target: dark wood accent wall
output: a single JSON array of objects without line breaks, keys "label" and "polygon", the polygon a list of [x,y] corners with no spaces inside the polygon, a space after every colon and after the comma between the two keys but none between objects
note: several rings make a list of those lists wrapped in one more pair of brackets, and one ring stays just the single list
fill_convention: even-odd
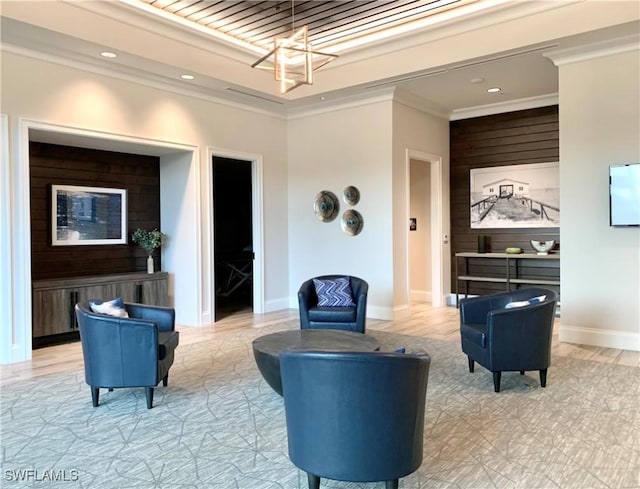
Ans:
[{"label": "dark wood accent wall", "polygon": [[[121,153],[34,142],[30,142],[31,262],[33,280],[49,279],[78,276],[146,271],[146,253],[137,245],[131,242],[131,234],[137,227],[147,229],[160,228],[160,162],[158,157]],[[51,246],[51,184],[122,188],[127,190],[127,214],[128,244],[110,245]],[[160,254],[157,249],[154,254],[157,270],[160,265]]]},{"label": "dark wood accent wall", "polygon": [[[526,252],[533,252],[529,240],[547,240],[554,239],[559,242],[559,228],[477,229],[470,229],[470,170],[477,168],[538,163],[559,161],[559,130],[558,105],[550,106],[450,122],[450,188],[452,292],[455,292],[455,252],[478,251],[478,235],[488,236],[488,251],[502,252],[508,247],[520,247]],[[504,273],[504,262],[500,260],[494,263],[490,260],[482,260],[478,274],[501,277]],[[503,290],[505,284],[471,283],[469,294],[482,294]],[[539,269],[528,270],[529,274],[538,278],[557,275],[557,267],[551,270],[540,262]]]}]

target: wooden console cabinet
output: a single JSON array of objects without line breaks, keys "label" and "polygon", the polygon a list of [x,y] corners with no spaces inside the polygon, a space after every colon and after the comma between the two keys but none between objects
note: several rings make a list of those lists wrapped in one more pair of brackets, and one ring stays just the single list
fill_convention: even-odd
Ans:
[{"label": "wooden console cabinet", "polygon": [[109,300],[118,297],[122,297],[124,301],[164,306],[168,306],[168,272],[160,272],[150,274],[137,272],[131,273],[93,276],[73,277],[61,279],[37,280],[32,282],[32,334],[34,339],[54,335],[77,332],[77,325],[74,311],[74,307],[77,302],[96,299],[103,300]]},{"label": "wooden console cabinet", "polygon": [[[560,254],[539,255],[532,253],[511,254],[503,253],[492,253],[460,252],[455,254],[456,305],[459,305],[459,284],[464,284],[464,296],[468,295],[468,282],[483,282],[504,283],[506,291],[523,284],[536,285],[560,287],[560,277],[559,266]],[[498,275],[494,273],[490,275],[482,273],[482,260],[504,261],[504,272]],[[473,263],[477,272],[471,272]],[[537,267],[526,265],[534,263]],[[539,273],[544,270],[545,274]]]}]

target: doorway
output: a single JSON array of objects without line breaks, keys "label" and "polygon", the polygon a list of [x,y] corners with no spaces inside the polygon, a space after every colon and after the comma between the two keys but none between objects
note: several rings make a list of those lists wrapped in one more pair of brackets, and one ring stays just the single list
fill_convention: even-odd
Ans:
[{"label": "doorway", "polygon": [[214,262],[215,306],[214,322],[235,313],[253,311],[253,271],[254,261],[252,207],[253,192],[252,185],[252,162],[213,155],[212,161],[213,172]]},{"label": "doorway", "polygon": [[[423,217],[416,220],[415,225],[416,231],[411,230],[415,227],[411,220],[411,226],[407,226],[407,258],[406,262],[407,278],[407,297],[410,305],[412,299],[423,302],[431,302],[432,307],[440,307],[444,305],[444,272],[445,268],[444,245],[448,243],[448,235],[443,233],[442,172],[442,156],[406,149],[406,186],[407,198],[406,207],[408,220],[417,216],[410,215],[412,211],[419,212],[417,208],[412,206],[412,199],[417,200],[417,205]],[[423,227],[426,231],[421,239],[417,240],[410,236]],[[418,262],[412,262],[412,252],[422,254],[425,260]],[[422,277],[417,283],[415,277]]]},{"label": "doorway", "polygon": [[431,254],[431,196],[430,167],[426,162],[410,159],[409,181],[410,194],[409,203],[410,207],[409,250],[409,298],[411,302],[432,303]]}]

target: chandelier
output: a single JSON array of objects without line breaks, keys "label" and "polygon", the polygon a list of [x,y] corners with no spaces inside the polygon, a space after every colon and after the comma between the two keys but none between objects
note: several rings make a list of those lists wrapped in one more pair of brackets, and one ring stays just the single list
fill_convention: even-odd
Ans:
[{"label": "chandelier", "polygon": [[334,54],[313,51],[308,39],[307,25],[295,31],[292,1],[292,34],[288,37],[274,38],[274,47],[271,51],[254,63],[251,67],[266,70],[273,71],[275,80],[280,83],[280,93],[284,94],[303,84],[313,85],[313,72],[339,56]]}]

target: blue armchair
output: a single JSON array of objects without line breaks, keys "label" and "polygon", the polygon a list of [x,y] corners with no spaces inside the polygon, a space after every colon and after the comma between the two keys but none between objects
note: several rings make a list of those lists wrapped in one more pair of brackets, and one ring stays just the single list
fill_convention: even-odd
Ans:
[{"label": "blue armchair", "polygon": [[93,406],[97,407],[99,403],[99,389],[104,388],[145,387],[147,409],[152,409],[154,389],[161,380],[167,387],[169,370],[173,363],[175,350],[179,342],[179,334],[175,329],[175,311],[171,308],[130,303],[123,303],[130,318],[115,317],[92,312],[89,303],[78,303],[75,307],[83,352],[86,382],[91,388]]},{"label": "blue armchair", "polygon": [[[299,288],[298,295],[300,322],[301,329],[338,329],[356,332],[365,333],[366,323],[366,312],[368,288],[368,283],[363,279],[352,276],[346,276],[349,280],[354,306],[350,307],[331,306],[327,307],[318,305],[318,296],[314,285],[313,278],[304,282]],[[314,278],[321,280],[332,280],[343,277],[343,275],[325,275]]]},{"label": "blue armchair", "polygon": [[[527,288],[518,290],[462,299],[460,303],[460,327],[462,350],[468,357],[469,372],[474,372],[474,361],[478,363],[493,373],[494,391],[500,392],[501,371],[518,371],[523,375],[525,371],[539,370],[541,388],[546,386],[547,370],[551,362],[551,347],[557,295],[554,291],[542,288]],[[538,300],[544,295],[544,300]]]},{"label": "blue armchair", "polygon": [[309,489],[319,489],[321,477],[344,481],[361,482],[385,481],[387,489],[398,488],[398,479],[418,470],[422,462],[425,403],[430,357],[396,353],[317,351],[305,349],[290,349],[280,354],[280,364],[288,439],[289,456],[293,464],[307,473]]}]

